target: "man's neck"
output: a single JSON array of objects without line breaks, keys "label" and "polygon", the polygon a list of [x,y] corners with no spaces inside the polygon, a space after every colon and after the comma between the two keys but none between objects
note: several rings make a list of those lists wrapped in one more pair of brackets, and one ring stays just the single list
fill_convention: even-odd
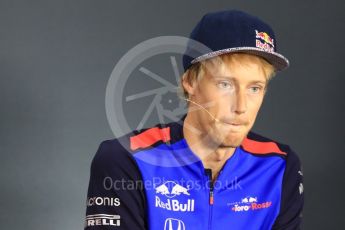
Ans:
[{"label": "man's neck", "polygon": [[[222,147],[218,145],[209,145],[213,142],[208,139],[207,133],[203,132],[201,128],[195,123],[190,115],[187,115],[184,121],[183,128],[184,137],[190,148],[193,152],[195,154],[200,158],[205,168],[208,168],[212,170],[212,180],[214,181],[217,177],[219,172],[227,160],[234,154],[235,148],[231,147]],[[195,128],[201,132],[196,132],[193,128]]]}]

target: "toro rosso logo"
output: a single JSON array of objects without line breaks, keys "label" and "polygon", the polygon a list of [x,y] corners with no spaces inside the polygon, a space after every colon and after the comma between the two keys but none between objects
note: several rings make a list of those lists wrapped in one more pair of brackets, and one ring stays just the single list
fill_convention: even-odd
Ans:
[{"label": "toro rosso logo", "polygon": [[253,197],[250,196],[242,198],[240,202],[236,202],[230,203],[228,204],[233,212],[237,212],[250,211],[259,210],[269,208],[272,204],[272,202],[270,201],[262,202],[258,202],[258,201],[257,197]]},{"label": "toro rosso logo", "polygon": [[172,181],[168,181],[163,184],[155,188],[156,192],[166,196],[166,197],[171,198],[172,198],[181,194],[190,195],[188,191],[189,189],[189,187],[186,188]]}]

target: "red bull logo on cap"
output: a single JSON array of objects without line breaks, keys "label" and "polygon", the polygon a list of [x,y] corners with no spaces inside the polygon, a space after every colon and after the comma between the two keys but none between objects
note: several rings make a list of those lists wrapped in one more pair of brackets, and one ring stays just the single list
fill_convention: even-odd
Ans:
[{"label": "red bull logo on cap", "polygon": [[256,38],[258,38],[269,44],[274,47],[274,40],[265,32],[259,32],[256,30],[255,29],[256,34]]},{"label": "red bull logo on cap", "polygon": [[265,32],[260,32],[257,30],[255,30],[256,34],[256,47],[263,49],[266,51],[270,52],[274,52],[274,39],[273,39]]}]

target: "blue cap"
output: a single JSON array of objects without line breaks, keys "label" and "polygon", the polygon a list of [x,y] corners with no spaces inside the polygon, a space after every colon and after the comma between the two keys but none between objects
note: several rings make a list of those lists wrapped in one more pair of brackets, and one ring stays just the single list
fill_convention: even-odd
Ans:
[{"label": "blue cap", "polygon": [[227,53],[247,53],[257,55],[265,59],[274,66],[276,71],[281,71],[289,66],[289,60],[277,52],[277,42],[272,28],[266,23],[259,18],[238,10],[227,10],[205,14],[190,34],[190,39],[196,40],[209,48],[211,52],[195,54],[191,47],[187,46],[186,51],[183,56],[183,65],[185,71],[194,63]]}]

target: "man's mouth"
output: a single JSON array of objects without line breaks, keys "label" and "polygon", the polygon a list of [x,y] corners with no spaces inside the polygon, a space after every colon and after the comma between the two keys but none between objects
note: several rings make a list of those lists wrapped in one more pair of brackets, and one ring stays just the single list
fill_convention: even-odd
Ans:
[{"label": "man's mouth", "polygon": [[239,126],[243,124],[240,123],[230,123],[230,125]]},{"label": "man's mouth", "polygon": [[241,126],[245,125],[245,122],[241,121],[223,121],[223,123],[234,126]]}]

